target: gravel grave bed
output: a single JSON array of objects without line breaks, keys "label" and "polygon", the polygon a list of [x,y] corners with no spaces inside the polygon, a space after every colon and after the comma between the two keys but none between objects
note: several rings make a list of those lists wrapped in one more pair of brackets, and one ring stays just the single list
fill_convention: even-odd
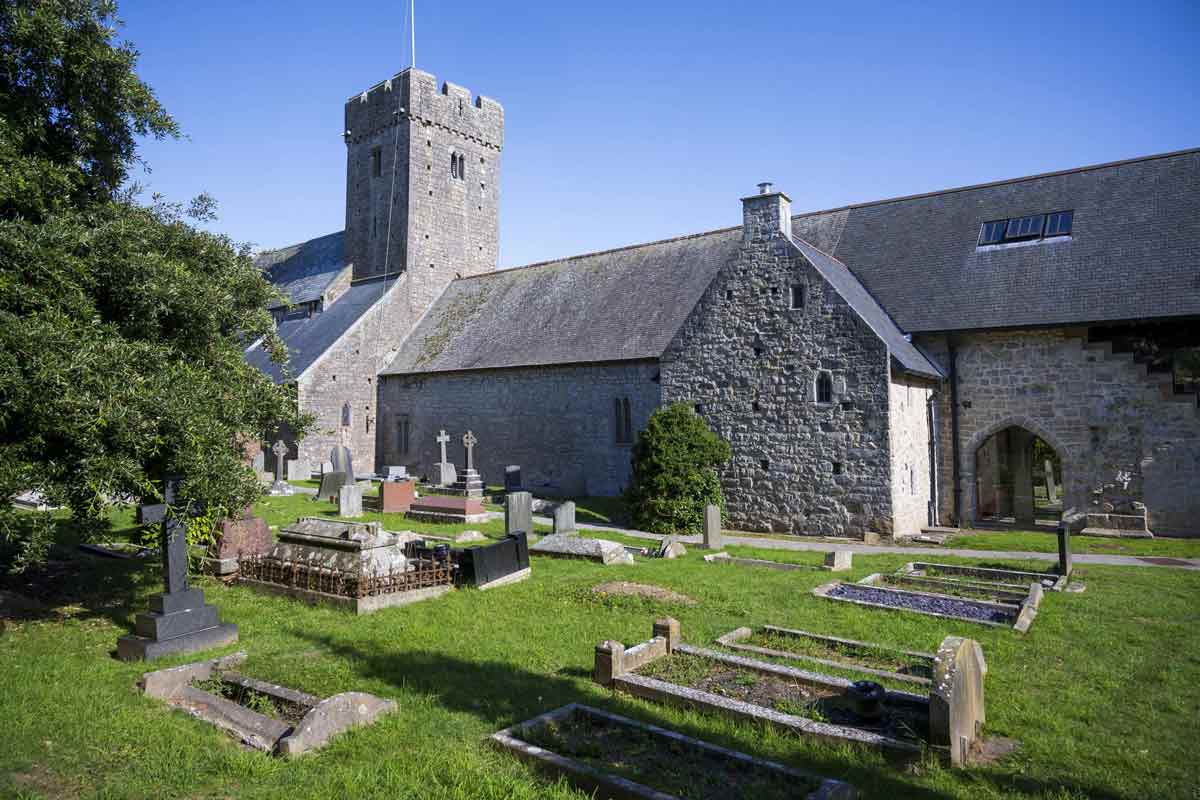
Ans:
[{"label": "gravel grave bed", "polygon": [[857,728],[904,741],[925,741],[928,730],[928,709],[923,707],[888,703],[881,719],[871,721],[861,718],[853,711],[850,702],[840,690],[806,684],[780,676],[766,674],[683,653],[676,653],[652,662],[637,670],[636,674],[742,701],[784,713],[829,723]]},{"label": "gravel grave bed", "polygon": [[993,623],[1010,624],[1015,617],[1015,610],[1001,609],[985,604],[962,599],[905,593],[886,589],[843,583],[830,590],[827,596],[873,603],[894,608],[946,615]]},{"label": "gravel grave bed", "polygon": [[796,776],[767,770],[640,729],[588,714],[577,712],[561,721],[553,722],[520,732],[521,740],[600,770],[617,774],[652,788],[691,800],[731,800],[748,797],[763,800],[802,797],[819,787],[819,780],[813,779],[807,786]]}]

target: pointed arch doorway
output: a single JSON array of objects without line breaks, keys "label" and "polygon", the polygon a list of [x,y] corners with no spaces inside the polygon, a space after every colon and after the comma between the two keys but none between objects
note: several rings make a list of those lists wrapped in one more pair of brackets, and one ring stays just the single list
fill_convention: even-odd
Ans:
[{"label": "pointed arch doorway", "polygon": [[996,429],[978,444],[973,452],[975,487],[975,523],[982,526],[1022,529],[1054,526],[1061,518],[1063,506],[1063,460],[1058,450],[1044,438],[1018,423]]}]

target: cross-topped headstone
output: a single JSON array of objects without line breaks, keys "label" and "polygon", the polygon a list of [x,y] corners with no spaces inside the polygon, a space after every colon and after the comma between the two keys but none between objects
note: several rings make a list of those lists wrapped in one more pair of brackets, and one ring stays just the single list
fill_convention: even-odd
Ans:
[{"label": "cross-topped headstone", "polygon": [[161,523],[162,554],[165,592],[150,599],[151,612],[137,615],[134,634],[118,639],[118,656],[123,660],[150,660],[169,653],[189,652],[230,643],[237,640],[237,629],[235,625],[220,623],[216,608],[205,604],[202,591],[188,588],[187,573],[188,562],[186,518],[200,513],[199,507],[177,508],[181,478],[172,476],[164,480],[163,503],[140,506],[137,520],[142,524]]},{"label": "cross-topped headstone", "polygon": [[447,456],[446,447],[451,438],[448,436],[443,428],[435,440],[440,444],[441,458],[441,462],[447,462]]},{"label": "cross-topped headstone", "polygon": [[280,481],[284,478],[284,458],[288,451],[288,447],[283,440],[278,440],[272,448],[272,452],[276,455],[277,461],[277,469],[276,473]]},{"label": "cross-topped headstone", "polygon": [[473,447],[477,444],[477,440],[472,431],[468,430],[463,437],[463,444],[466,450],[466,468],[468,472],[473,471]]}]

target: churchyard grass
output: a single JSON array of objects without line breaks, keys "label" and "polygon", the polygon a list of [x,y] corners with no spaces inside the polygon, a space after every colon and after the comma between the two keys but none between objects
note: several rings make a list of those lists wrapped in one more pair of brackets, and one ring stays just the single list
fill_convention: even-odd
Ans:
[{"label": "churchyard grass", "polygon": [[[1165,538],[1161,537],[1150,539],[1116,538],[1072,535],[1071,542],[1073,552],[1090,554],[1192,558],[1200,557],[1200,539]],[[1057,553],[1057,537],[1053,531],[991,531],[973,530],[961,535],[953,536],[945,542],[945,547],[980,550],[1038,552]]]},{"label": "churchyard grass", "polygon": [[[591,562],[534,557],[531,580],[491,591],[460,590],[438,599],[358,617],[204,579],[200,583],[225,620],[238,624],[248,658],[242,672],[321,696],[354,689],[398,700],[399,712],[335,740],[321,752],[288,762],[245,750],[210,726],[138,694],[132,687],[146,665],[113,660],[114,645],[161,584],[156,563],[77,558],[65,574],[43,583],[6,580],[6,588],[47,593],[47,610],[22,621],[9,620],[0,639],[0,724],[0,797],[361,798],[584,798],[564,783],[548,780],[484,743],[490,733],[574,700],[854,784],[868,797],[1089,798],[1191,797],[1195,786],[1193,742],[1200,705],[1200,573],[1168,569],[1077,566],[1077,578],[1088,583],[1083,594],[1048,593],[1030,633],[823,601],[809,591],[829,579],[818,553],[764,551],[738,546],[736,554],[806,563],[813,571],[714,569],[694,550],[680,560],[646,560],[629,567],[604,567]],[[877,752],[825,745],[777,731],[613,694],[591,682],[593,647],[607,637],[631,644],[648,638],[652,619],[668,614],[680,619],[685,642],[706,646],[733,627],[772,624],[929,652],[949,633],[979,639],[987,657],[987,732],[1020,740],[1018,752],[996,764],[958,772],[927,758],[907,767],[889,763]],[[590,592],[591,586],[610,580],[632,580],[682,592],[698,600],[694,607]],[[315,510],[308,498],[272,498],[260,506],[274,525]],[[896,569],[909,559],[900,555],[858,556],[847,580]],[[184,656],[155,663],[166,667],[196,658]],[[1025,561],[1010,566],[1036,570],[1046,565]],[[428,526],[448,535],[463,527]]]}]

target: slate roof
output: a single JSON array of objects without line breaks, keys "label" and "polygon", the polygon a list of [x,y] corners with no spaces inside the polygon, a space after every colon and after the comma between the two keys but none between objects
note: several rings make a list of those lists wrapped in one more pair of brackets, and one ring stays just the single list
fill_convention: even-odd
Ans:
[{"label": "slate roof", "polygon": [[741,241],[740,229],[731,229],[489,273],[452,282],[401,347],[384,374],[420,373],[490,368],[659,358],[720,268],[736,253]]},{"label": "slate roof", "polygon": [[254,261],[264,272],[267,278],[286,294],[291,304],[299,304],[319,299],[329,285],[345,267],[344,250],[344,232],[337,232],[284,248],[261,252]]},{"label": "slate roof", "polygon": [[813,266],[887,346],[891,355],[905,371],[933,377],[943,377],[941,370],[917,348],[844,264],[803,240],[793,237],[792,241]]},{"label": "slate roof", "polygon": [[[376,280],[353,285],[322,311],[311,317],[300,315],[284,321],[277,326],[277,331],[289,349],[289,381],[297,378],[310,366],[377,302],[396,282],[396,277],[385,281]],[[283,382],[284,377],[280,366],[271,361],[267,352],[257,343],[246,352],[247,361],[267,374],[277,383]]]},{"label": "slate roof", "polygon": [[[923,195],[874,202],[793,217],[793,233],[846,264],[903,330],[913,332],[1059,325],[1200,314],[1200,149],[1171,153]],[[1073,232],[1069,239],[977,250],[979,227],[986,221],[1061,210],[1074,210]]]}]

